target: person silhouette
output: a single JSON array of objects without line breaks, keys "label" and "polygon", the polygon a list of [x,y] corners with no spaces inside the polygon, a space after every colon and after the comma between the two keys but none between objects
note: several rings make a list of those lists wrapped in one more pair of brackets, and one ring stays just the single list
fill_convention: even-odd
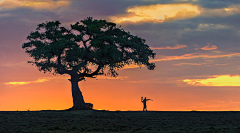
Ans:
[{"label": "person silhouette", "polygon": [[146,96],[143,100],[143,97],[141,97],[141,101],[143,104],[143,111],[147,111],[146,101],[147,102],[149,100],[154,101],[150,99],[146,99]]}]

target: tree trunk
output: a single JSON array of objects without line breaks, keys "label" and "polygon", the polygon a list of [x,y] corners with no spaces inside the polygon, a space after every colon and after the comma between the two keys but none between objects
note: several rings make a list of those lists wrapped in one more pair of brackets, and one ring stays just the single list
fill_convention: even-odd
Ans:
[{"label": "tree trunk", "polygon": [[73,105],[73,107],[68,110],[87,110],[91,108],[88,108],[84,101],[82,93],[79,88],[78,83],[78,79],[72,76],[71,77],[71,78],[70,82],[71,80],[72,89]]}]

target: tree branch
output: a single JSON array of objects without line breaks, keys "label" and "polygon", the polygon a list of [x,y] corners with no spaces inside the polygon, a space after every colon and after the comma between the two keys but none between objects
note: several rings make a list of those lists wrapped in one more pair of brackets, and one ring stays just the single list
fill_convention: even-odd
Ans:
[{"label": "tree branch", "polygon": [[92,40],[91,36],[92,37],[91,35],[87,40],[83,41],[84,46],[88,54],[89,52],[90,45],[88,48],[86,44],[86,43],[91,40]]},{"label": "tree branch", "polygon": [[100,71],[102,67],[101,66],[100,64],[97,69],[97,71],[96,69],[93,73],[89,74],[84,72],[84,73],[78,75],[81,77],[93,77],[95,75],[100,75],[99,71]]},{"label": "tree branch", "polygon": [[58,73],[62,75],[63,74],[67,74],[71,75],[71,71],[70,70],[66,70],[65,67],[64,69],[61,63],[61,55],[58,55],[57,62],[58,60],[58,68],[57,69]]}]

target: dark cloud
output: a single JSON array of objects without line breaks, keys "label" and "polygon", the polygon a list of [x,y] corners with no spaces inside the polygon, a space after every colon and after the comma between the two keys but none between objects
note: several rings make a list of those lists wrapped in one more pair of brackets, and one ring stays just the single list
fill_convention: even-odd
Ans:
[{"label": "dark cloud", "polygon": [[[215,75],[240,75],[239,66],[240,64],[239,57],[232,57],[230,62],[226,57],[223,58],[213,59],[212,58],[212,62],[209,62],[205,61],[206,59],[200,59],[182,60],[168,61],[156,62],[156,70],[155,72],[158,77],[164,77],[168,78],[179,77],[179,79],[181,79],[180,77],[194,78],[198,78],[201,76],[205,77]],[[174,64],[184,63],[182,62],[187,63],[198,63],[198,64],[202,63],[206,63],[207,64],[199,65],[188,65],[174,66]],[[226,65],[217,65],[219,64],[228,64]],[[209,60],[211,60],[211,59],[207,59]]]},{"label": "dark cloud", "polygon": [[[240,15],[234,15],[232,16],[223,17],[207,18],[201,18],[203,17],[196,18],[189,20],[184,20],[188,22],[190,22],[189,21],[195,24],[195,28],[192,27],[194,26],[188,27],[191,29],[188,31],[183,33],[181,38],[177,41],[182,44],[191,45],[196,44],[200,46],[204,46],[208,43],[210,43],[214,45],[217,45],[220,50],[226,50],[233,47],[239,47],[238,42],[239,44],[240,39],[240,35],[239,28],[240,30],[239,19]],[[201,27],[202,24],[203,29],[197,29]],[[203,28],[205,27],[203,26],[209,26],[207,27]]]},{"label": "dark cloud", "polygon": [[108,17],[114,15],[118,14],[122,14],[126,13],[126,9],[131,6],[135,6],[156,4],[160,2],[158,1],[151,1],[133,0],[123,0],[119,1],[109,0],[103,0],[99,1],[93,0],[72,0],[71,7],[66,12],[62,12],[62,15],[66,17],[70,17],[71,16],[73,20],[75,20],[74,19],[78,21],[90,16],[95,18],[98,19],[108,19]]},{"label": "dark cloud", "polygon": [[240,4],[240,1],[238,0],[199,0],[196,2],[195,3],[203,7],[204,8],[225,8],[232,5]]},{"label": "dark cloud", "polygon": [[[185,48],[176,50],[153,50],[159,55],[164,55],[169,56],[178,55],[178,56],[191,53],[198,52],[193,48],[197,47],[193,44],[197,44],[200,48],[205,46],[209,43],[218,47],[217,50],[229,52],[237,52],[238,48],[238,44],[240,41],[239,32],[240,27],[239,23],[240,19],[240,15],[230,15],[232,16],[219,17],[215,16],[211,17],[207,17],[199,16],[191,19],[168,21],[160,23],[148,22],[144,22],[136,23],[128,22],[117,24],[118,26],[122,25],[125,30],[146,40],[146,43],[152,47],[176,46],[178,44],[189,45]],[[1,50],[0,48],[1,57],[8,56],[12,58],[17,57],[25,58],[26,55],[21,47],[22,43],[24,43],[25,39],[30,32],[35,30],[38,24],[47,21],[51,21],[60,20],[60,22],[65,24],[67,28],[72,24],[85,18],[91,16],[97,19],[106,19],[110,16],[126,13],[126,9],[131,6],[139,5],[162,4],[174,3],[168,0],[162,1],[125,0],[118,1],[108,0],[103,0],[99,1],[91,0],[72,0],[69,8],[61,8],[54,10],[38,10],[27,8],[19,8],[8,10],[1,10],[0,14],[10,14],[10,16],[0,17],[0,38]],[[198,1],[197,3],[206,8],[214,8],[227,6],[235,4],[238,4],[238,1],[220,1],[218,6],[213,6],[216,1],[207,1]],[[195,3],[190,1],[186,2],[174,1],[176,3]],[[7,52],[12,46],[13,48],[11,54]],[[225,26],[227,27],[218,29],[218,26]],[[198,29],[201,24],[203,25],[203,29]],[[195,70],[191,69],[189,73]],[[209,24],[209,28],[205,26]]]},{"label": "dark cloud", "polygon": [[[4,20],[9,19],[11,19],[17,21],[24,21],[28,23],[31,23],[45,21],[55,20],[59,20],[59,15],[56,13],[52,11],[48,10],[36,10],[29,8],[24,8],[20,7],[22,8],[16,8],[11,10],[1,11],[0,9],[0,14],[10,14],[10,16],[6,17],[1,17],[0,19],[4,21]],[[1,20],[0,22],[2,22]]]}]

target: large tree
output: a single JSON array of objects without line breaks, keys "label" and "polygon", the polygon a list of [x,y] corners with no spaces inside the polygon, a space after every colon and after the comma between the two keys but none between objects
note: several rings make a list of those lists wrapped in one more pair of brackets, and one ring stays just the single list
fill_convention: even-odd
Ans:
[{"label": "large tree", "polygon": [[71,76],[70,80],[72,87],[73,107],[69,109],[80,110],[90,109],[85,104],[81,91],[78,86],[78,82],[83,80],[87,77],[95,77],[98,75],[107,74],[114,77],[118,76],[117,71],[125,66],[133,63],[139,65],[139,66],[146,65],[149,70],[153,70],[155,68],[155,64],[149,62],[149,58],[154,58],[155,54],[145,42],[145,40],[137,36],[132,35],[128,32],[124,31],[121,27],[116,27],[116,24],[105,20],[93,20],[91,16],[85,19],[72,25],[70,30],[60,26],[60,21],[53,21],[39,24],[35,32],[31,32],[27,39],[28,41],[21,46],[34,60],[28,62],[38,67],[40,71],[49,72],[53,74],[67,74]]}]

